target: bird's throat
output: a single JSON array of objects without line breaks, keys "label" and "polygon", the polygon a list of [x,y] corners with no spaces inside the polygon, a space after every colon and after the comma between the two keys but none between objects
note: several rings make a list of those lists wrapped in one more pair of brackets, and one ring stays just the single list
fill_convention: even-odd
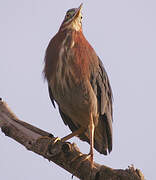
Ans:
[{"label": "bird's throat", "polygon": [[77,19],[71,23],[70,28],[71,28],[76,31],[80,31],[81,27],[81,22]]}]

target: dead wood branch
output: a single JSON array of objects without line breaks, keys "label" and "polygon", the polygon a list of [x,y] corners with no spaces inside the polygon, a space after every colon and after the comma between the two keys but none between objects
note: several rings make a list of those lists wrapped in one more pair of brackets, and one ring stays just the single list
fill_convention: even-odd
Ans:
[{"label": "dead wood branch", "polygon": [[135,167],[130,167],[124,170],[120,169],[113,169],[100,164],[94,163],[94,167],[91,169],[89,161],[87,160],[83,161],[80,165],[80,160],[84,158],[85,155],[82,154],[74,143],[65,142],[57,141],[57,143],[54,143],[55,139],[56,139],[53,135],[27,123],[18,119],[14,113],[9,108],[6,103],[0,100],[0,127],[3,133],[23,145],[29,150],[34,152],[55,163],[65,169],[72,174],[83,180],[144,180],[144,177],[140,170],[133,168]]}]

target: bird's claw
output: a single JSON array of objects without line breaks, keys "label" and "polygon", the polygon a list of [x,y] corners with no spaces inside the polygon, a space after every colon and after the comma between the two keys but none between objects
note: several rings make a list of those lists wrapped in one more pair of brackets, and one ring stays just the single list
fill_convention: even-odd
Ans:
[{"label": "bird's claw", "polygon": [[77,170],[81,165],[84,161],[89,160],[90,161],[91,167],[92,169],[94,167],[93,160],[93,155],[89,153],[90,154],[81,154],[83,153],[79,154],[79,156],[74,157],[71,161],[72,164],[73,162],[78,160],[79,159],[80,159],[78,163],[79,164],[77,164],[75,169]]},{"label": "bird's claw", "polygon": [[56,143],[60,143],[58,142],[62,140],[58,137],[41,136],[36,140],[36,143],[42,144],[43,146],[43,154],[45,154],[50,157],[55,156],[57,153],[58,155],[58,150],[55,149],[57,148],[52,148],[56,145],[58,144]]},{"label": "bird's claw", "polygon": [[53,144],[57,143],[57,141],[61,141],[62,140],[58,137],[54,138],[52,138],[53,142]]},{"label": "bird's claw", "polygon": [[75,173],[72,174],[72,179],[73,177],[76,173],[78,169],[79,169],[81,165],[84,161],[89,160],[90,161],[91,169],[95,167],[96,169],[96,167],[93,163],[93,155],[89,153],[90,154],[84,154],[80,153],[80,154],[72,159],[71,162],[72,163],[76,162],[79,158],[80,159],[78,163],[76,165],[75,169]]},{"label": "bird's claw", "polygon": [[51,142],[52,141],[54,145],[57,141],[58,141],[62,140],[58,137],[54,138],[47,136],[41,136],[35,141],[38,141],[46,139],[50,141]]}]

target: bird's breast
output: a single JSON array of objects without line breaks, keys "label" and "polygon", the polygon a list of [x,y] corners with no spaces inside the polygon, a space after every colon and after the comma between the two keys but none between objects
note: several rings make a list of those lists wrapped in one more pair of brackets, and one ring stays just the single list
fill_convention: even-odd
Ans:
[{"label": "bird's breast", "polygon": [[70,116],[68,117],[75,116],[71,118],[73,118],[77,117],[77,119],[87,119],[89,116],[90,112],[95,112],[96,115],[97,111],[97,99],[93,90],[90,84],[89,77],[90,76],[89,71],[89,60],[90,56],[89,52],[87,55],[87,49],[86,45],[81,42],[81,40],[70,34],[67,34],[63,41],[61,42],[60,49],[58,53],[58,58],[56,68],[55,75],[53,79],[50,84],[52,91],[55,100],[64,112]]},{"label": "bird's breast", "polygon": [[60,44],[58,55],[55,78],[56,84],[57,84],[65,88],[66,88],[68,84],[70,88],[72,85],[76,85],[77,87],[77,84],[81,83],[82,80],[86,78],[86,79],[89,78],[90,74],[89,73],[89,63],[86,51],[85,50],[86,46],[83,44],[81,40],[76,38],[74,33],[69,32]]}]

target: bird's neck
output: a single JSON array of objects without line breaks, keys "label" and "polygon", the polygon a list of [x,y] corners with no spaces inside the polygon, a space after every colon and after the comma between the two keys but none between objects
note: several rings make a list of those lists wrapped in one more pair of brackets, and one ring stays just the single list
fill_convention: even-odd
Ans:
[{"label": "bird's neck", "polygon": [[63,23],[60,27],[59,31],[61,32],[66,31],[73,31],[71,30],[76,31],[82,31],[82,23],[81,22],[76,20],[76,21],[71,22],[66,24]]}]

